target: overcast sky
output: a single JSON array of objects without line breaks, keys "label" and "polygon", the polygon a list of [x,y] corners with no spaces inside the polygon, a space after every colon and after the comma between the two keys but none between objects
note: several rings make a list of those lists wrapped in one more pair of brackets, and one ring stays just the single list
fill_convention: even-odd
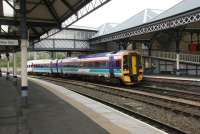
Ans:
[{"label": "overcast sky", "polygon": [[[183,0],[111,0],[111,1],[102,7],[98,9],[92,13],[80,20],[76,23],[74,24],[77,25],[91,27],[96,28],[105,23],[120,23],[124,21],[134,15],[143,10],[148,8],[153,9],[158,9],[165,10],[173,6]],[[5,1],[4,3],[5,7],[4,12],[9,16],[11,15],[12,17],[12,9]]]},{"label": "overcast sky", "polygon": [[92,27],[96,28],[103,24],[108,22],[115,23],[120,23],[132,16],[136,14],[144,9],[149,8],[154,9],[158,9],[165,10],[173,6],[183,0],[110,0],[112,1],[108,3],[94,12],[84,18],[76,23],[74,24],[76,25]]}]

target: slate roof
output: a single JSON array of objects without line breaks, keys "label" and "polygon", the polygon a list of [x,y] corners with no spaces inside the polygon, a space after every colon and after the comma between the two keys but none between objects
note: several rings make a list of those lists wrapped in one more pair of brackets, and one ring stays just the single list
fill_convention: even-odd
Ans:
[{"label": "slate roof", "polygon": [[122,23],[111,29],[103,34],[101,34],[94,36],[95,37],[93,38],[102,36],[104,35],[113,33],[121,31],[145,24],[161,20],[167,18],[175,16],[179,14],[180,14],[196,9],[200,7],[200,0],[182,0],[182,1],[165,11],[152,9],[146,9],[140,12],[132,17],[128,19]]},{"label": "slate roof", "polygon": [[111,30],[117,25],[119,24],[116,23],[106,23],[97,28],[97,32],[98,30],[97,35],[96,33],[94,37],[100,36],[103,35],[110,33]]},{"label": "slate roof", "polygon": [[172,16],[177,15],[181,13],[187,12],[188,11],[193,10],[200,7],[200,0],[184,0],[180,2],[167,10],[160,14],[154,18],[150,20],[150,22],[158,20],[165,18],[171,17]]},{"label": "slate roof", "polygon": [[132,27],[133,27],[143,24],[147,22],[162,12],[163,12],[163,10],[153,9],[146,9],[142,11],[128,19],[115,27],[110,31],[113,32],[124,30]]},{"label": "slate roof", "polygon": [[97,37],[103,35],[104,35],[115,32],[127,29],[144,23],[149,21],[151,19],[156,16],[160,13],[162,12],[162,10],[150,9],[146,9],[142,11],[137,14],[126,20],[120,24],[117,25],[116,23],[107,23],[103,25],[98,28],[98,33],[93,37]]}]

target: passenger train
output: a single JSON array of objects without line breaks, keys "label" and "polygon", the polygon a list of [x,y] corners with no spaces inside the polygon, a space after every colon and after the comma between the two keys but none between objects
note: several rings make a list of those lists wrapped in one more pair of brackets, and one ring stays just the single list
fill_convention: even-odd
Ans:
[{"label": "passenger train", "polygon": [[126,85],[133,85],[138,83],[143,80],[143,73],[142,60],[141,56],[138,52],[134,51],[124,50],[123,51],[113,52],[101,53],[89,55],[70,58],[51,60],[47,59],[41,60],[34,60],[28,61],[27,66],[27,70],[29,74],[46,75],[55,75],[73,77],[75,76],[87,78],[98,79],[109,81],[119,80],[121,82]]}]

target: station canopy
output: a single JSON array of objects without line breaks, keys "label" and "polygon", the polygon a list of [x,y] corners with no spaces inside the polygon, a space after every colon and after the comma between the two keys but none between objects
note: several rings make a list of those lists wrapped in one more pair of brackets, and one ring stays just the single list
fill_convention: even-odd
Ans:
[{"label": "station canopy", "polygon": [[[97,9],[105,4],[111,0],[26,0],[26,19],[28,30],[29,39],[30,43],[37,41],[37,42],[48,37],[65,28],[66,28],[93,11]],[[0,38],[7,39],[20,39],[20,0],[0,0],[0,28],[1,26],[0,34]]]},{"label": "station canopy", "polygon": [[200,30],[200,1],[198,0],[182,0],[182,1],[165,11],[151,9],[147,9],[140,12],[124,22],[110,29],[110,30],[103,33],[97,33],[90,41],[91,44],[98,44],[112,41],[125,40],[123,39],[138,40],[147,40],[151,39],[155,34],[156,36],[156,32],[161,31],[171,30],[175,31],[178,30],[195,32],[195,31],[199,32]]}]

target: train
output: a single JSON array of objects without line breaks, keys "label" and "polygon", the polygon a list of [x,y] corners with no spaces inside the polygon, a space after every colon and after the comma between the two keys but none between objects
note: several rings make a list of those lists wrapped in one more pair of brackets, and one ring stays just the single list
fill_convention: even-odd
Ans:
[{"label": "train", "polygon": [[41,75],[61,76],[64,77],[75,77],[93,79],[91,80],[99,79],[112,82],[113,81],[118,81],[123,84],[126,85],[134,85],[140,83],[143,79],[143,74],[142,57],[140,53],[136,51],[125,50],[121,50],[121,51],[116,52],[96,53],[98,54],[85,55],[76,57],[72,57],[63,59],[58,59],[52,60],[48,59],[36,60],[31,60],[27,62],[27,70],[28,74]]}]

